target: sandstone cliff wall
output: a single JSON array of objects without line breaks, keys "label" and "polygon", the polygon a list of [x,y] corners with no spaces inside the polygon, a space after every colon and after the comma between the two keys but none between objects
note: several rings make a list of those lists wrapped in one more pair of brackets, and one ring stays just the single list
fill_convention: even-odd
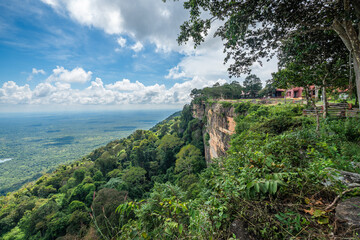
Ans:
[{"label": "sandstone cliff wall", "polygon": [[235,126],[236,124],[234,118],[235,118],[234,107],[225,107],[220,103],[215,103],[213,104],[193,104],[193,116],[203,121],[206,121],[205,126],[203,131],[205,152],[205,156],[207,163],[210,163],[212,158],[217,158],[225,156],[228,149],[230,145],[231,135],[235,133]]}]

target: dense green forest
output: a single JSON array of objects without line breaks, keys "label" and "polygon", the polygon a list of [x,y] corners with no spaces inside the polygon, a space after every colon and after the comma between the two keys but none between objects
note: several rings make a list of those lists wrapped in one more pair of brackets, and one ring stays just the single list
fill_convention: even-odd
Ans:
[{"label": "dense green forest", "polygon": [[[249,239],[281,239],[300,238],[325,239],[332,235],[354,237],[355,231],[334,231],[334,211],[324,209],[348,187],[331,174],[332,169],[345,170],[360,173],[360,168],[355,163],[360,163],[360,119],[327,119],[321,122],[321,129],[316,132],[313,118],[302,116],[303,105],[287,104],[272,106],[244,102],[224,105],[228,108],[234,107],[237,114],[235,132],[227,158],[215,159],[206,167],[204,156],[203,129],[207,120],[193,119],[191,105],[186,105],[181,113],[177,113],[147,131],[138,129],[128,137],[111,142],[72,164],[59,166],[53,173],[46,174],[34,182],[26,185],[19,190],[0,198],[0,239],[6,240],[15,239],[231,239],[237,234],[232,225],[237,223]],[[356,187],[342,197],[360,195],[360,190]]]},{"label": "dense green forest", "polygon": [[172,113],[172,110],[160,111],[121,111],[99,112],[86,112],[78,113],[72,112],[64,113],[2,114],[0,121],[0,160],[10,158],[13,160],[1,163],[0,172],[0,195],[6,195],[6,193],[17,190],[24,184],[35,180],[45,173],[52,172],[58,165],[70,163],[82,157],[97,148],[106,144],[110,141],[127,136],[137,129],[148,129],[161,120]]}]

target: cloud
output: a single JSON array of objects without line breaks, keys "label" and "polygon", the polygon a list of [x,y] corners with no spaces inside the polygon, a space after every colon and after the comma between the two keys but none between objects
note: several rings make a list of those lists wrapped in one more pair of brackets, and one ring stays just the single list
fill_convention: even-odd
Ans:
[{"label": "cloud", "polygon": [[118,91],[137,91],[145,88],[145,86],[141,83],[137,81],[135,83],[131,83],[131,81],[127,79],[123,79],[122,81],[118,81],[112,84],[110,84],[106,85],[106,88],[111,90]]},{"label": "cloud", "polygon": [[3,84],[2,88],[0,88],[0,102],[3,102],[9,104],[26,104],[31,103],[31,101],[32,93],[28,84],[26,84],[23,86],[19,86],[14,82],[12,81],[8,81]]},{"label": "cloud", "polygon": [[49,83],[40,83],[40,84],[36,86],[36,87],[32,93],[34,97],[41,98],[48,96],[57,89]]},{"label": "cloud", "polygon": [[59,8],[59,1],[55,0],[40,0],[43,2],[46,4],[47,4],[56,9]]},{"label": "cloud", "polygon": [[44,70],[40,69],[39,70],[35,68],[32,68],[32,74],[31,72],[27,78],[27,81],[31,81],[34,77],[35,75],[40,74],[45,75],[46,73]]},{"label": "cloud", "polygon": [[182,78],[186,76],[186,73],[185,72],[180,70],[180,66],[179,65],[174,67],[169,70],[169,74],[165,76],[165,78],[170,79],[177,79]]},{"label": "cloud", "polygon": [[85,83],[91,80],[92,75],[91,71],[86,72],[84,69],[77,67],[70,71],[65,69],[62,67],[57,66],[57,68],[53,70],[53,74],[48,77],[47,80],[49,82],[58,82],[77,83]]},{"label": "cloud", "polygon": [[124,48],[126,45],[126,39],[121,37],[120,36],[117,40],[117,42],[120,46],[120,47]]},{"label": "cloud", "polygon": [[207,51],[202,51],[203,49],[200,50],[198,54],[185,56],[178,64],[178,65],[173,68],[169,70],[169,74],[164,78],[169,78],[173,79],[184,78],[184,77],[189,78],[200,77],[211,80],[222,78],[227,78],[228,75],[227,70],[227,66],[223,64],[223,59],[225,56],[221,49],[217,48],[218,49],[214,49]]},{"label": "cloud", "polygon": [[[228,78],[227,70],[228,66],[223,64],[225,56],[221,39],[212,37],[216,29],[222,22],[213,22],[213,27],[206,37],[206,41],[201,44],[197,49],[193,48],[194,44],[190,41],[187,44],[179,46],[176,40],[180,30],[179,26],[188,19],[188,12],[184,9],[182,1],[168,1],[166,4],[159,0],[135,0],[131,1],[115,0],[81,0],[77,1],[67,0],[41,0],[59,12],[64,12],[72,19],[82,25],[100,29],[109,34],[118,36],[122,35],[130,38],[137,43],[129,48],[137,52],[141,51],[146,44],[155,44],[157,52],[168,52],[173,51],[178,52],[184,55],[183,59],[172,69],[170,69],[166,78],[170,79],[189,78],[199,77],[211,80],[215,80],[219,78]],[[271,77],[270,73],[276,71],[276,60],[260,68],[254,64],[255,74],[260,74],[263,82]],[[122,49],[118,48],[114,50],[118,52]]]},{"label": "cloud", "polygon": [[161,104],[174,105],[187,104],[190,100],[190,91],[194,88],[201,88],[212,85],[217,82],[224,83],[227,81],[222,79],[211,81],[203,78],[195,77],[193,79],[180,83],[176,83],[171,87],[167,89],[165,85],[155,84],[147,86],[138,81],[132,82],[128,79],[124,79],[111,84],[104,85],[103,81],[99,77],[89,83],[89,85],[83,89],[73,89],[69,83],[63,82],[47,82],[39,83],[32,91],[28,85],[19,86],[13,81],[6,82],[0,89],[0,104],[14,104],[45,105],[57,104],[66,105],[107,105],[118,106],[140,104],[150,104],[157,105]]},{"label": "cloud", "polygon": [[131,1],[115,0],[81,0],[77,1],[67,0],[42,0],[42,2],[50,6],[57,12],[65,12],[73,20],[85,26],[98,28],[111,35],[126,35],[137,41],[144,42],[149,42],[155,44],[158,49],[169,50],[174,50],[179,49],[176,40],[180,24],[185,21],[187,17],[187,13],[183,8],[182,3],[174,2],[164,3],[158,0],[135,0]]},{"label": "cloud", "polygon": [[141,42],[136,42],[132,47],[131,45],[131,49],[136,52],[138,52],[142,50],[143,48],[143,46]]},{"label": "cloud", "polygon": [[44,75],[47,73],[42,69],[36,70],[38,69],[34,68],[32,70],[32,74],[40,74]]}]

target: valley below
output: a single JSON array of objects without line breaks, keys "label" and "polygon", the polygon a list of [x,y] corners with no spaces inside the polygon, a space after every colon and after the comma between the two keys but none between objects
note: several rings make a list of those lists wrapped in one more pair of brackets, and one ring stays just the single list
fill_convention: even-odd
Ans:
[{"label": "valley below", "polygon": [[36,179],[46,172],[50,172],[58,165],[72,162],[90,152],[94,149],[103,145],[113,140],[125,137],[137,129],[148,129],[174,112],[175,110],[144,111],[128,111],[68,113],[38,113],[8,114],[0,118],[0,195],[4,195],[8,192],[16,190],[25,183]]}]

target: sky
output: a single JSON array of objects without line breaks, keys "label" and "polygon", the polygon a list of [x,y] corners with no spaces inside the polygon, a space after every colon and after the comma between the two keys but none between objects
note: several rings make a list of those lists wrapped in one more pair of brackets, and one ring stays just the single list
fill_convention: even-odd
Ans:
[{"label": "sky", "polygon": [[[191,42],[179,46],[176,40],[180,25],[189,18],[189,13],[183,9],[182,1],[140,0],[12,0],[10,1],[0,1],[0,112],[85,109],[98,109],[179,108],[190,101],[189,92],[194,88],[201,88],[215,84],[236,81],[242,82],[247,75],[237,79],[228,77],[227,66],[223,64],[224,54],[221,40],[212,36],[217,23],[203,44],[195,50]],[[264,83],[277,68],[276,59],[261,66],[255,63],[252,70]]]}]

